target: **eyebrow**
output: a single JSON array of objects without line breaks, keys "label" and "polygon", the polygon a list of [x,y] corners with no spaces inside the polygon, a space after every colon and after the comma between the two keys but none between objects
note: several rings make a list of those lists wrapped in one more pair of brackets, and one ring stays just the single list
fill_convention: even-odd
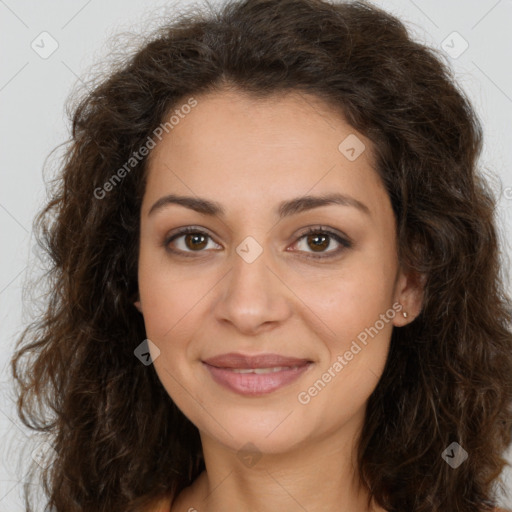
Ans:
[{"label": "eyebrow", "polygon": [[[316,208],[329,205],[337,205],[353,207],[370,216],[370,210],[366,205],[353,197],[337,193],[332,193],[319,196],[308,195],[281,202],[276,210],[277,217],[283,218]],[[171,194],[160,198],[153,204],[148,213],[149,216],[160,210],[164,209],[171,204],[177,204],[195,211],[201,214],[210,216],[225,217],[225,209],[220,203],[202,198],[189,196],[182,196]]]}]

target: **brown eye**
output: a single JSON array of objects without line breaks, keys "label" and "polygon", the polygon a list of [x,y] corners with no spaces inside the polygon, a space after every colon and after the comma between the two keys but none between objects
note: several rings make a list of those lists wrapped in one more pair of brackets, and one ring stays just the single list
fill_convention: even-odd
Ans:
[{"label": "brown eye", "polygon": [[[197,228],[191,227],[186,227],[173,234],[165,239],[164,244],[165,248],[171,252],[180,254],[187,256],[194,252],[199,253],[204,251],[210,241],[214,242],[209,234]],[[218,244],[216,244],[218,249]]]},{"label": "brown eye", "polygon": [[329,236],[322,234],[317,234],[313,235],[307,235],[307,242],[314,252],[319,252],[326,249],[329,245]]},{"label": "brown eye", "polygon": [[[318,259],[336,256],[348,248],[352,247],[352,242],[340,235],[328,229],[321,227],[315,227],[308,230],[300,236],[296,243],[300,252],[306,253],[306,257],[316,258]],[[334,243],[334,249],[326,250]],[[337,243],[338,248],[335,247]],[[302,243],[302,249],[300,246]]]},{"label": "brown eye", "polygon": [[192,250],[199,250],[204,248],[208,244],[205,241],[207,237],[205,235],[198,233],[188,234],[184,235],[184,239],[186,247]]}]

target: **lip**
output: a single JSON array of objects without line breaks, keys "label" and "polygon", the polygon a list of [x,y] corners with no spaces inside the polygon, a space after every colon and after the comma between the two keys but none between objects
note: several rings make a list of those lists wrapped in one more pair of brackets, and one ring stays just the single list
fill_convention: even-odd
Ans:
[{"label": "lip", "polygon": [[311,361],[307,359],[290,357],[272,353],[255,355],[246,355],[238,353],[228,353],[212,357],[202,361],[209,365],[219,368],[253,369],[258,368],[286,367],[301,366]]},{"label": "lip", "polygon": [[[239,394],[253,396],[258,396],[270,393],[290,384],[296,380],[312,366],[313,362],[307,359],[302,359],[274,354],[264,354],[251,356],[235,353],[230,353],[213,357],[202,361],[215,382]],[[261,369],[259,373],[250,372],[257,369]]]}]

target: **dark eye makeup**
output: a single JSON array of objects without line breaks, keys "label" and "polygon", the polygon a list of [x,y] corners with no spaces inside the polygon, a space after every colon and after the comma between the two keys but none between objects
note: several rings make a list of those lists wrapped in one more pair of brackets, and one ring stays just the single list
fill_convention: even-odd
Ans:
[{"label": "dark eye makeup", "polygon": [[[333,239],[340,246],[335,250],[311,252],[305,251],[297,251],[306,253],[303,257],[317,259],[323,259],[332,258],[340,255],[343,251],[352,247],[352,241],[345,235],[340,234],[325,226],[312,226],[299,234],[297,240],[292,244],[295,245],[305,238],[307,244],[312,243],[321,249],[330,246]],[[203,229],[195,226],[187,226],[167,235],[164,240],[163,245],[168,252],[181,256],[188,257],[201,257],[200,253],[205,252],[204,247],[205,240],[213,239],[209,233]],[[181,238],[185,240],[188,235],[192,235],[188,238],[189,241],[200,240],[196,246],[198,250],[194,250],[188,247],[189,250],[179,249],[171,245]]]}]

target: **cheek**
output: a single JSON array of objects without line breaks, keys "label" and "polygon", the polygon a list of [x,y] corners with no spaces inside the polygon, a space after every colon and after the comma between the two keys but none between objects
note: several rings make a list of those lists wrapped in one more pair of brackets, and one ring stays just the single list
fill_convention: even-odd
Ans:
[{"label": "cheek", "polygon": [[194,408],[195,400],[191,400],[191,395],[184,389],[184,383],[188,383],[186,390],[190,387],[190,379],[195,377],[189,366],[189,354],[198,322],[193,316],[199,312],[201,301],[207,290],[205,282],[197,277],[187,277],[190,273],[180,274],[174,270],[171,274],[168,266],[151,260],[151,254],[147,259],[141,253],[139,271],[139,291],[142,304],[146,335],[160,350],[159,356],[154,360],[154,368],[164,388],[176,404],[188,417],[198,421],[201,411]]},{"label": "cheek", "polygon": [[397,312],[391,307],[392,288],[382,280],[377,282],[374,275],[366,272],[366,280],[352,273],[344,279],[340,279],[327,300],[321,300],[322,295],[316,290],[311,299],[316,306],[312,307],[326,326],[324,334],[319,334],[326,351],[317,371],[305,382],[298,399],[321,424],[316,425],[318,429],[337,428],[340,422],[345,421],[362,408],[377,385],[386,363],[393,326],[392,321]]},{"label": "cheek", "polygon": [[166,256],[161,254],[156,254],[156,251],[142,250],[140,255],[138,279],[139,291],[148,338],[153,338],[157,341],[165,344],[168,339],[178,339],[176,333],[183,329],[189,321],[194,309],[208,292],[208,284],[195,273],[188,270],[181,271],[172,266],[165,260]]},{"label": "cheek", "polygon": [[[303,281],[297,280],[295,285],[297,289],[301,289],[299,295],[306,298],[305,302],[322,321],[325,326],[326,333],[330,333],[334,345],[341,346],[357,336],[361,332],[372,326],[387,312],[389,317],[393,315],[392,307],[394,292],[394,270],[391,265],[387,267],[382,260],[378,262],[366,261],[359,259],[339,273],[334,273],[321,279],[309,280],[307,284]],[[385,322],[388,335],[391,329],[391,323]]]}]

